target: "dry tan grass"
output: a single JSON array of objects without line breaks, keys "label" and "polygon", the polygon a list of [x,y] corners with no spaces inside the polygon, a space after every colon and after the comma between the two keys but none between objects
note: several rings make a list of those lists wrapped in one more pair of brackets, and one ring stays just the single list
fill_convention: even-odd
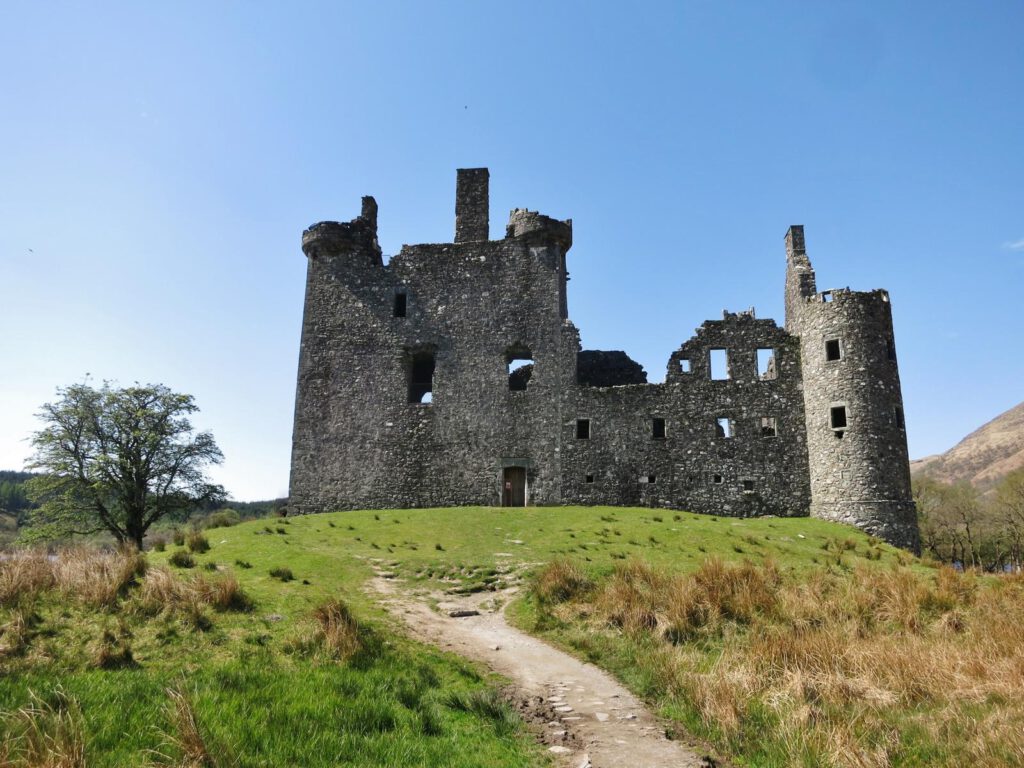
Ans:
[{"label": "dry tan grass", "polygon": [[39,593],[51,589],[55,582],[52,564],[43,550],[27,550],[13,553],[8,557],[0,561],[0,606],[8,607],[20,604],[31,604]]},{"label": "dry tan grass", "polygon": [[125,548],[110,552],[82,547],[61,549],[52,555],[40,550],[27,550],[15,553],[5,560],[0,560],[0,606],[31,605],[40,593],[55,589],[67,598],[79,601],[93,607],[110,608],[130,585],[145,572],[146,564],[142,555],[132,548]]},{"label": "dry tan grass", "polygon": [[539,600],[545,604],[553,604],[576,598],[593,588],[593,583],[581,566],[573,560],[566,558],[559,558],[549,563],[540,570],[534,578],[533,589]]},{"label": "dry tan grass", "polygon": [[120,596],[146,571],[146,559],[134,548],[126,547],[110,552],[84,547],[64,549],[54,557],[51,563],[57,587],[63,594],[93,607],[109,608],[115,604]]},{"label": "dry tan grass", "polygon": [[243,590],[234,576],[230,573],[211,578],[198,575],[190,579],[182,579],[165,567],[154,567],[149,570],[141,583],[137,594],[138,606],[145,613],[152,615],[165,612],[179,614],[189,623],[199,629],[207,629],[211,623],[203,609],[208,606],[217,611],[245,611],[251,609],[253,602]]},{"label": "dry tan grass", "polygon": [[347,605],[339,599],[332,599],[321,605],[314,612],[314,617],[318,624],[325,645],[340,659],[344,660],[349,658],[361,648],[360,628]]},{"label": "dry tan grass", "polygon": [[625,564],[595,589],[592,602],[563,605],[561,615],[666,640],[644,660],[664,691],[693,707],[710,729],[733,741],[749,739],[751,711],[770,711],[776,721],[771,736],[783,744],[794,765],[813,764],[878,768],[891,765],[907,748],[900,723],[932,734],[948,756],[928,764],[1024,765],[1024,584],[1024,577],[979,577],[944,569],[926,575],[902,566],[885,569],[863,567],[847,573],[822,570],[798,576],[781,574],[775,566],[729,565],[711,559],[694,573],[682,576],[658,572],[638,561]]},{"label": "dry tan grass", "polygon": [[179,753],[181,759],[173,762],[180,768],[215,768],[216,763],[211,755],[199,726],[193,705],[187,695],[176,689],[168,689],[167,693],[170,699],[170,719],[173,725],[173,731],[166,736],[175,751]]},{"label": "dry tan grass", "polygon": [[46,702],[30,693],[30,703],[15,712],[3,715],[5,732],[8,736],[0,750],[0,768],[86,768],[85,741],[82,726],[82,717],[77,702],[58,688],[55,693],[53,703]]}]

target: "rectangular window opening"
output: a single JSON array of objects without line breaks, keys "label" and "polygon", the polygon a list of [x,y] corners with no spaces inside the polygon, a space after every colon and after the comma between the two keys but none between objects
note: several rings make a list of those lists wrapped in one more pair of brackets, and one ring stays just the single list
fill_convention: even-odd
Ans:
[{"label": "rectangular window opening", "polygon": [[723,483],[723,476],[720,474],[714,474],[712,478],[712,483],[718,485]]},{"label": "rectangular window opening", "polygon": [[646,479],[648,484],[655,484],[657,480],[656,476],[654,475],[648,475]]},{"label": "rectangular window opening", "polygon": [[832,429],[838,431],[845,430],[848,425],[847,411],[845,405],[839,405],[830,407],[830,424]]},{"label": "rectangular window opening", "polygon": [[681,358],[678,362],[678,368],[679,372],[683,374],[687,374],[691,373],[691,361],[687,358]]},{"label": "rectangular window opening", "polygon": [[842,359],[842,347],[840,339],[831,339],[825,341],[825,355],[826,361],[837,361]]},{"label": "rectangular window opening", "polygon": [[716,420],[716,436],[722,438],[729,438],[733,437],[733,424],[732,419],[725,417],[718,417]]},{"label": "rectangular window opening", "polygon": [[652,419],[652,439],[665,439],[666,435],[666,422],[664,418],[656,417]]},{"label": "rectangular window opening", "polygon": [[403,292],[399,292],[394,295],[393,314],[394,317],[403,318],[407,316],[407,294]]},{"label": "rectangular window opening", "polygon": [[712,380],[726,380],[730,379],[729,372],[728,350],[723,348],[709,349],[710,376]]},{"label": "rectangular window opening", "polygon": [[894,341],[892,338],[888,338],[886,342],[887,352],[887,358],[891,361],[896,361],[896,351]]},{"label": "rectangular window opening", "polygon": [[751,494],[755,492],[755,484],[754,480],[750,479],[744,479],[742,482],[742,489],[745,494]]},{"label": "rectangular window opening", "polygon": [[760,420],[760,432],[762,437],[767,438],[773,438],[777,436],[777,432],[776,417],[762,417]]},{"label": "rectangular window opening", "polygon": [[594,475],[592,474],[586,474],[585,477],[585,481],[588,485],[594,483]]},{"label": "rectangular window opening", "polygon": [[408,403],[432,404],[433,377],[435,370],[435,356],[433,351],[416,351],[412,357],[410,367],[408,393]]},{"label": "rectangular window opening", "polygon": [[774,348],[758,348],[756,353],[757,357],[757,366],[758,378],[762,380],[772,380],[777,378],[777,372],[775,354]]},{"label": "rectangular window opening", "polygon": [[905,419],[903,409],[899,406],[894,406],[894,423],[898,429],[905,429]]},{"label": "rectangular window opening", "polygon": [[821,294],[822,302],[828,303],[833,301],[833,295],[831,291],[826,291]]},{"label": "rectangular window opening", "polygon": [[576,439],[586,440],[590,438],[590,419],[576,419]]}]

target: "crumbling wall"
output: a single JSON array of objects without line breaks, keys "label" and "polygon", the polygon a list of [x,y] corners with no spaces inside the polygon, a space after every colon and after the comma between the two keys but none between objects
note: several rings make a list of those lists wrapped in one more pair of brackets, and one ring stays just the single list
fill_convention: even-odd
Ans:
[{"label": "crumbling wall", "polygon": [[[708,321],[672,355],[665,384],[575,388],[562,430],[563,503],[604,504],[634,503],[740,517],[768,514],[791,516],[806,514],[810,499],[800,373],[799,342],[769,320],[757,320],[750,314],[728,315],[721,321]],[[729,379],[712,380],[709,359],[712,349],[728,350]],[[757,349],[772,349],[777,376],[764,379],[757,370]],[[577,437],[577,420],[588,421],[588,437]],[[719,428],[719,419],[728,419],[728,437]],[[771,419],[771,434],[766,433],[764,419]],[[689,372],[682,372],[681,360],[689,361]]]}]

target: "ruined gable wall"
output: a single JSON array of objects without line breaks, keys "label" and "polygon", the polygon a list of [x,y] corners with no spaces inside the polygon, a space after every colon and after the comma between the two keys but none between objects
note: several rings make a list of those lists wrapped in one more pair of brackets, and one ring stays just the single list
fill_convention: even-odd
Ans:
[{"label": "ruined gable wall", "polygon": [[[773,321],[757,320],[748,315],[730,315],[722,321],[709,321],[671,357],[665,384],[599,388],[575,387],[562,424],[563,502],[591,504],[641,504],[736,516],[764,514],[807,515],[809,490],[798,340],[778,328]],[[712,348],[728,349],[730,379],[711,380],[707,356]],[[755,355],[758,348],[775,349],[776,379],[759,379]],[[576,438],[576,418],[590,419],[590,439]],[[732,437],[718,436],[716,417],[732,419]],[[761,417],[774,417],[777,435],[768,438],[762,434]],[[653,418],[665,419],[665,438],[654,437]],[[680,359],[690,360],[690,373],[680,372]],[[754,484],[746,490],[744,480]]]}]

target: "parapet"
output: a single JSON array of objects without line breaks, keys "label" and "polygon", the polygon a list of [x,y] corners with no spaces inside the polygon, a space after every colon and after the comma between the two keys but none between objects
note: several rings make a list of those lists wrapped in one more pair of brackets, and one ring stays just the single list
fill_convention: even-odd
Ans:
[{"label": "parapet", "polygon": [[526,209],[513,209],[510,213],[509,222],[506,228],[506,237],[511,238],[526,237],[529,242],[547,245],[553,242],[561,246],[567,252],[572,246],[572,220],[560,221],[534,211],[530,211]]},{"label": "parapet", "polygon": [[329,257],[362,251],[374,254],[380,259],[381,253],[377,238],[377,205],[373,197],[367,196],[362,198],[362,208],[360,216],[348,222],[320,222],[311,226],[302,233],[302,250],[306,256],[312,258]]}]

